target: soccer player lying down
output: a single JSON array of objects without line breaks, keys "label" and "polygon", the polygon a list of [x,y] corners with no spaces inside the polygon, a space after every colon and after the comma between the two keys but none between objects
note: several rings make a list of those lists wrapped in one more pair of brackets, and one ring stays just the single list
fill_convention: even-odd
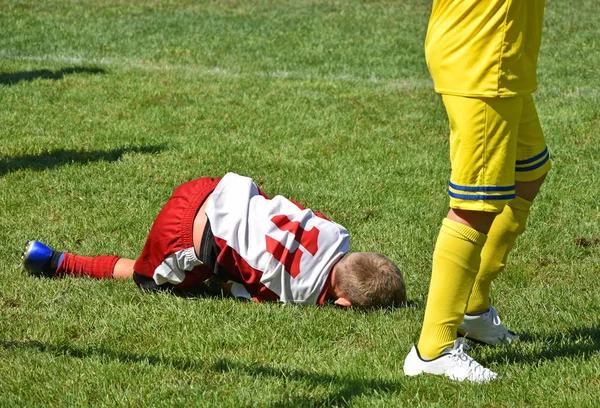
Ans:
[{"label": "soccer player lying down", "polygon": [[42,276],[87,276],[100,279],[132,278],[140,288],[155,291],[163,289],[184,293],[203,285],[206,280],[217,278],[233,296],[258,301],[279,301],[289,303],[321,305],[328,299],[338,305],[365,308],[399,305],[406,300],[403,277],[395,264],[381,254],[365,252],[350,253],[350,235],[344,227],[327,219],[323,214],[306,209],[296,202],[278,195],[272,198],[267,197],[250,178],[228,172],[222,179],[202,178],[182,184],[175,191],[154,222],[142,252],[137,261],[116,256],[102,256],[90,257],[55,251],[39,241],[28,241],[23,256],[23,267],[31,273]]}]

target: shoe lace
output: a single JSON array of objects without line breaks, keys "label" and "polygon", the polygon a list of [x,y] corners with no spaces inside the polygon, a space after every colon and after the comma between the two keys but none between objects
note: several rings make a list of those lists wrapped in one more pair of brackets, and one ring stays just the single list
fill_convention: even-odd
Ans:
[{"label": "shoe lace", "polygon": [[501,325],[501,321],[498,314],[496,310],[492,307],[489,312],[490,314],[490,318],[493,324],[497,326],[499,326]]},{"label": "shoe lace", "polygon": [[461,366],[466,366],[467,372],[467,378],[473,381],[488,381],[495,378],[495,373],[484,367],[464,352],[470,350],[470,346],[466,344],[463,340],[458,340],[458,346],[451,350],[450,349],[451,358],[458,362]]}]

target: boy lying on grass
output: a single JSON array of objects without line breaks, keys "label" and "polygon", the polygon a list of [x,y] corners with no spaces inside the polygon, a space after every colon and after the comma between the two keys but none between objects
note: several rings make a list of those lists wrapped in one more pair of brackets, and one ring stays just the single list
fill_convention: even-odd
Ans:
[{"label": "boy lying on grass", "polygon": [[368,252],[350,253],[350,235],[344,227],[327,219],[323,214],[306,209],[294,201],[281,196],[267,197],[250,178],[228,172],[222,179],[202,178],[182,184],[175,191],[154,222],[142,252],[137,260],[106,255],[91,257],[56,251],[38,241],[28,241],[23,256],[23,267],[32,274],[49,277],[70,276],[87,276],[100,279],[132,278],[140,288],[152,291],[167,289],[179,293],[191,292],[201,287],[210,279],[218,279],[224,289],[236,297],[261,301],[279,301],[289,303],[322,305],[328,299],[337,305],[367,308],[399,305],[407,301],[402,274],[394,263],[380,254]]}]

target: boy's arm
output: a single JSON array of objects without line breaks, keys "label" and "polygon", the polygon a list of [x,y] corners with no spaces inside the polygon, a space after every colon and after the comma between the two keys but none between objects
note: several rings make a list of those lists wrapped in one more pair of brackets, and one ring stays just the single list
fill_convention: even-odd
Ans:
[{"label": "boy's arm", "polygon": [[[316,216],[320,218],[324,219],[328,221],[332,221],[327,217],[323,214],[323,213],[315,211],[311,209]],[[288,200],[294,204],[299,208],[303,210],[307,208],[305,207],[296,201],[290,198],[286,198]],[[255,185],[258,190],[260,195],[267,199],[270,199],[270,196],[269,196],[259,187]]]},{"label": "boy's arm", "polygon": [[[332,221],[322,213],[311,209],[312,212],[318,217],[324,219],[328,221]],[[306,209],[306,208],[296,201],[292,199],[288,198],[288,200],[294,204],[302,210]]]}]

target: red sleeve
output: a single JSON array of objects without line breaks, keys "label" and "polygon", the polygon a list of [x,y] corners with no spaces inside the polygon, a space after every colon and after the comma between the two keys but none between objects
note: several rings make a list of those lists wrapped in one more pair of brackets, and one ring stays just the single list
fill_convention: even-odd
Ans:
[{"label": "red sleeve", "polygon": [[261,284],[258,285],[252,285],[255,287],[250,287],[249,285],[245,285],[247,290],[252,295],[254,302],[262,303],[268,301],[278,301],[280,297],[265,286]]},{"label": "red sleeve", "polygon": [[316,304],[320,306],[324,304],[326,300],[329,289],[331,285],[331,271],[328,276],[327,280],[321,293]]},{"label": "red sleeve", "polygon": [[177,290],[182,290],[191,289],[199,287],[202,283],[208,279],[213,275],[209,268],[204,265],[200,265],[195,267],[192,271],[186,271],[184,281],[174,287]]}]

